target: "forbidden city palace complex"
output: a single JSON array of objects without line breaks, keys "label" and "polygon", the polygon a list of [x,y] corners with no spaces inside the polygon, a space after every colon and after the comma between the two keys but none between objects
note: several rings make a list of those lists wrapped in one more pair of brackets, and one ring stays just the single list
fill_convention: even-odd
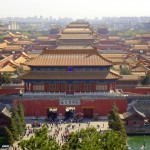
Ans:
[{"label": "forbidden city palace complex", "polygon": [[58,44],[57,48],[52,50],[45,48],[40,56],[27,62],[26,65],[30,67],[30,71],[19,77],[24,81],[25,89],[23,96],[13,101],[15,105],[19,102],[22,102],[25,108],[25,115],[27,116],[44,117],[49,116],[53,113],[56,117],[65,116],[69,110],[73,110],[75,114],[83,114],[83,117],[91,118],[95,115],[106,116],[112,107],[115,102],[119,108],[119,112],[123,114],[126,110],[127,104],[125,97],[121,96],[117,91],[116,86],[116,81],[122,77],[117,74],[111,71],[113,64],[111,61],[102,56],[100,51],[93,44],[95,40],[96,35],[91,26],[86,22],[73,22],[68,25],[65,29],[60,32],[57,40]]}]

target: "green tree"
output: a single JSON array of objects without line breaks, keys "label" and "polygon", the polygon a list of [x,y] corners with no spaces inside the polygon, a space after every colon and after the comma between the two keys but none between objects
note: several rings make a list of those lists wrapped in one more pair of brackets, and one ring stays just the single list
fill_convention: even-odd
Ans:
[{"label": "green tree", "polygon": [[120,137],[124,143],[124,145],[126,145],[127,135],[126,134],[125,127],[123,122],[120,118],[118,111],[118,109],[115,103],[112,107],[112,108],[108,115],[109,123],[108,121],[109,127],[109,128],[113,130],[114,131],[118,132],[120,136]]},{"label": "green tree", "polygon": [[81,131],[79,132],[71,133],[66,140],[65,144],[62,146],[62,150],[93,150],[97,149],[99,150],[101,149],[101,145],[99,144],[99,140],[100,134],[97,132],[95,128],[88,128],[86,129],[81,129]]},{"label": "green tree", "polygon": [[149,85],[150,83],[150,74],[147,74],[143,80],[141,82],[142,85]]},{"label": "green tree", "polygon": [[127,150],[127,148],[122,141],[118,132],[113,131],[109,131],[105,133],[100,133],[94,128],[86,128],[88,129],[83,129],[79,132],[71,133],[68,137],[66,141],[62,147],[62,150]]},{"label": "green tree", "polygon": [[2,75],[4,79],[4,82],[7,83],[11,83],[11,81],[10,74],[8,73],[3,73],[3,75]]},{"label": "green tree", "polygon": [[131,70],[127,67],[122,67],[120,70],[120,74],[123,75],[131,75]]},{"label": "green tree", "polygon": [[3,85],[1,84],[5,83],[8,84],[6,83],[11,83],[11,81],[10,74],[8,73],[3,73],[0,78],[0,85]]},{"label": "green tree", "polygon": [[51,138],[49,138],[47,134],[48,130],[45,126],[42,126],[42,128],[35,131],[35,135],[33,138],[33,136],[28,140],[22,140],[19,144],[20,147],[24,150],[59,150],[60,148],[57,143],[56,141]]},{"label": "green tree", "polygon": [[101,149],[100,136],[99,132],[96,132],[98,131],[94,128],[88,128],[85,130],[81,130],[79,136],[80,134],[80,139],[81,137],[80,141],[81,141],[80,146],[81,148],[79,149],[84,150],[86,150],[84,149],[89,150]]},{"label": "green tree", "polygon": [[24,115],[24,109],[22,104],[20,103],[19,102],[17,109],[18,107],[18,112],[21,122],[21,124],[23,128],[24,130],[26,126]]},{"label": "green tree", "polygon": [[11,132],[14,139],[17,140],[18,140],[19,136],[18,129],[17,131],[17,126],[15,122],[13,117],[10,118],[10,123],[8,127]]},{"label": "green tree", "polygon": [[17,73],[21,74],[25,72],[26,71],[24,71],[22,66],[21,65],[18,69],[17,67],[17,71],[16,69]]},{"label": "green tree", "polygon": [[4,82],[5,84],[5,80],[2,75],[0,78],[0,84],[1,86]]},{"label": "green tree", "polygon": [[5,135],[7,139],[9,145],[12,146],[13,146],[14,140],[13,136],[9,128],[7,127],[5,127]]},{"label": "green tree", "polygon": [[100,142],[101,148],[103,150],[127,150],[127,145],[125,144],[124,143],[120,137],[120,136],[117,132],[113,131],[109,131],[104,134],[101,134],[100,138]]},{"label": "green tree", "polygon": [[0,42],[3,42],[4,35],[0,35]]},{"label": "green tree", "polygon": [[67,138],[65,143],[62,147],[62,150],[75,150],[81,148],[80,139],[82,138],[80,134],[78,133],[71,133]]},{"label": "green tree", "polygon": [[23,127],[20,116],[19,117],[18,111],[16,107],[15,106],[12,110],[12,116],[14,119],[15,120],[18,131],[19,135],[22,136],[24,131]]}]

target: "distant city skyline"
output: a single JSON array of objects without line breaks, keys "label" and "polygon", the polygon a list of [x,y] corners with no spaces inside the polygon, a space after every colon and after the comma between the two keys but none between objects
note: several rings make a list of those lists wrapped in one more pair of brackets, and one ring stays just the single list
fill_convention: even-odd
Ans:
[{"label": "distant city skyline", "polygon": [[150,5],[150,1],[148,0],[96,0],[41,0],[25,0],[27,1],[19,0],[15,0],[9,1],[11,0],[4,0],[6,1],[1,1],[0,18],[11,17],[26,17],[37,16],[50,17],[57,18],[61,17],[62,18],[66,17],[76,19],[82,19],[86,17],[86,18],[90,19],[106,17],[119,17],[124,16],[131,17],[138,16],[136,17],[143,16],[150,16],[150,11],[149,7]]}]

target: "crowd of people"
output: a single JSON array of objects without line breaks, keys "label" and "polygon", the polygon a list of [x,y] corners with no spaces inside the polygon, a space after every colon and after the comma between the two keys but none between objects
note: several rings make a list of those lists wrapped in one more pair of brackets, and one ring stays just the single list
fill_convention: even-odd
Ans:
[{"label": "crowd of people", "polygon": [[79,132],[82,128],[86,129],[88,127],[94,127],[98,130],[97,131],[101,132],[102,130],[107,129],[108,125],[105,121],[105,123],[103,122],[92,122],[86,121],[88,122],[84,122],[72,123],[73,122],[67,123],[63,123],[59,122],[55,123],[56,122],[47,123],[46,125],[48,129],[48,134],[49,138],[52,138],[56,140],[61,147],[62,145],[65,141],[68,135],[72,132],[77,132],[75,131]]}]

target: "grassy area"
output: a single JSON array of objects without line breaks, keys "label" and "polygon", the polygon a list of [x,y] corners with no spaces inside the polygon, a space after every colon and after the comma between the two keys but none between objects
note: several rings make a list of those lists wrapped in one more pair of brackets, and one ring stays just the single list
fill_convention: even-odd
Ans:
[{"label": "grassy area", "polygon": [[2,145],[7,144],[6,138],[4,136],[0,135],[0,149]]}]

